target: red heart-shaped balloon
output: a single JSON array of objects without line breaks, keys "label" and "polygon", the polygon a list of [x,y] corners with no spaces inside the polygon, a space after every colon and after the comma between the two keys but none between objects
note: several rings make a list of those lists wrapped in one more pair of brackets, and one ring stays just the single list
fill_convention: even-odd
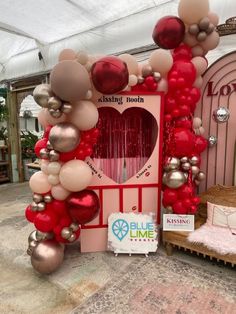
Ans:
[{"label": "red heart-shaped balloon", "polygon": [[99,211],[100,206],[99,201],[99,199],[97,195],[94,191],[90,190],[84,190],[82,191],[73,193],[69,196],[67,200],[68,212],[72,219],[82,225],[87,223],[93,220],[97,215]]}]

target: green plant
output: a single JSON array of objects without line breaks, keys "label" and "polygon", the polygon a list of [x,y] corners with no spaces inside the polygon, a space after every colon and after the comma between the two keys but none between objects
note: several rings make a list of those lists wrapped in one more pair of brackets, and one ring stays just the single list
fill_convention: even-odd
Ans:
[{"label": "green plant", "polygon": [[0,129],[0,140],[5,140],[6,142],[7,138],[7,128],[2,126]]},{"label": "green plant", "polygon": [[23,159],[28,158],[30,158],[35,159],[36,157],[34,150],[34,147],[36,143],[38,140],[38,136],[29,131],[21,131],[21,145],[22,157]]},{"label": "green plant", "polygon": [[0,99],[0,122],[7,121],[8,115],[8,109],[6,105],[5,106],[5,101],[4,99]]}]

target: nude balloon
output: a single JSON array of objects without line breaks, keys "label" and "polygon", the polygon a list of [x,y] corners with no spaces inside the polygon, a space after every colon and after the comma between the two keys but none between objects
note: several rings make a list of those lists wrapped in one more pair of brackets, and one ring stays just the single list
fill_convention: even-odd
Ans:
[{"label": "nude balloon", "polygon": [[68,115],[68,120],[73,124],[80,130],[84,131],[88,130],[92,128],[97,124],[99,116],[98,111],[96,107],[93,102],[87,100],[83,100],[73,104],[73,109],[69,116]]},{"label": "nude balloon", "polygon": [[75,60],[76,58],[76,54],[74,50],[70,49],[65,49],[61,51],[58,58],[59,62],[61,61],[68,60]]},{"label": "nude balloon", "polygon": [[201,88],[203,83],[203,79],[202,76],[198,76],[193,84],[194,87]]},{"label": "nude balloon", "polygon": [[78,160],[71,160],[63,165],[60,172],[59,176],[61,184],[64,188],[68,190],[73,192],[80,191],[84,189],[91,183],[92,177],[92,172],[90,168],[84,161]]},{"label": "nude balloon", "polygon": [[39,122],[44,128],[44,130],[47,126],[51,125],[53,126],[61,122],[64,122],[66,120],[66,116],[67,115],[63,114],[58,118],[55,118],[51,116],[48,110],[48,109],[45,108],[40,111],[38,116]]},{"label": "nude balloon", "polygon": [[151,53],[149,60],[149,64],[151,65],[153,71],[156,72],[158,72],[162,75],[160,76],[166,76],[173,64],[173,58],[170,52],[163,49],[159,49]]},{"label": "nude balloon", "polygon": [[37,171],[39,172],[34,173],[31,177],[29,181],[29,185],[32,191],[39,194],[43,194],[48,192],[51,190],[51,186],[48,181],[48,176],[44,173],[41,171]]},{"label": "nude balloon", "polygon": [[60,183],[59,176],[57,175],[49,174],[48,177],[48,181],[50,185],[54,186],[59,184]]},{"label": "nude balloon", "polygon": [[70,195],[70,191],[66,190],[61,184],[57,184],[59,185],[52,186],[51,193],[52,197],[57,200],[64,200]]},{"label": "nude balloon", "polygon": [[49,111],[46,109],[41,109],[38,114],[38,121],[41,126],[45,129],[47,128],[48,125],[49,127],[49,121],[48,123],[46,111]]},{"label": "nude balloon", "polygon": [[210,21],[213,25],[217,26],[219,22],[219,17],[216,13],[210,12],[208,13],[208,17]]},{"label": "nude balloon", "polygon": [[201,75],[206,71],[208,64],[205,58],[199,57],[201,56],[197,56],[193,58],[192,58],[191,62],[193,63],[196,69],[197,75]]},{"label": "nude balloon", "polygon": [[86,96],[87,91],[89,90],[91,86],[88,72],[81,64],[75,61],[65,60],[58,63],[52,70],[50,77],[51,87],[54,93],[60,98],[65,101],[73,102],[82,99]]},{"label": "nude balloon", "polygon": [[183,20],[184,23],[189,24],[197,23],[203,18],[207,16],[209,11],[209,4],[208,0],[180,0],[178,8],[178,13],[179,17]]},{"label": "nude balloon", "polygon": [[202,48],[207,51],[210,50],[212,50],[218,46],[220,38],[218,32],[214,31],[209,35],[208,35],[205,41],[201,43]]},{"label": "nude balloon", "polygon": [[48,169],[49,161],[47,160],[42,159],[40,162],[40,164],[42,172],[46,173],[44,174],[49,174]]},{"label": "nude balloon", "polygon": [[47,170],[48,174],[57,175],[59,174],[61,167],[61,163],[57,162],[50,162],[49,164],[48,162]]},{"label": "nude balloon", "polygon": [[161,92],[165,92],[165,94],[168,90],[168,83],[166,79],[162,78],[158,83],[158,87],[157,90]]},{"label": "nude balloon", "polygon": [[119,56],[120,59],[126,63],[128,70],[128,71],[130,75],[133,74],[138,75],[139,72],[138,63],[136,59],[136,58],[129,54],[123,54]]}]

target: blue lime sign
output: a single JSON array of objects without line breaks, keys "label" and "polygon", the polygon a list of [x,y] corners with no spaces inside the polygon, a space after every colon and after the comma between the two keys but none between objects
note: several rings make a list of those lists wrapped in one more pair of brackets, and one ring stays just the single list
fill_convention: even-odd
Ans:
[{"label": "blue lime sign", "polygon": [[123,213],[116,213],[109,216],[108,223],[108,248],[116,253],[142,253],[146,254],[150,252],[155,252],[157,249],[158,240],[157,242],[157,227],[154,219],[152,215],[145,214]]}]

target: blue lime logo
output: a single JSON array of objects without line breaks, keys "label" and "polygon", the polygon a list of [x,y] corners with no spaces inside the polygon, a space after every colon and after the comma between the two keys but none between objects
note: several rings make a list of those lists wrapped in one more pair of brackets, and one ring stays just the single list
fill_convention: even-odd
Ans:
[{"label": "blue lime logo", "polygon": [[115,236],[121,241],[123,240],[128,233],[129,231],[129,224],[123,219],[117,219],[117,220],[113,222],[112,227],[112,231]]}]

